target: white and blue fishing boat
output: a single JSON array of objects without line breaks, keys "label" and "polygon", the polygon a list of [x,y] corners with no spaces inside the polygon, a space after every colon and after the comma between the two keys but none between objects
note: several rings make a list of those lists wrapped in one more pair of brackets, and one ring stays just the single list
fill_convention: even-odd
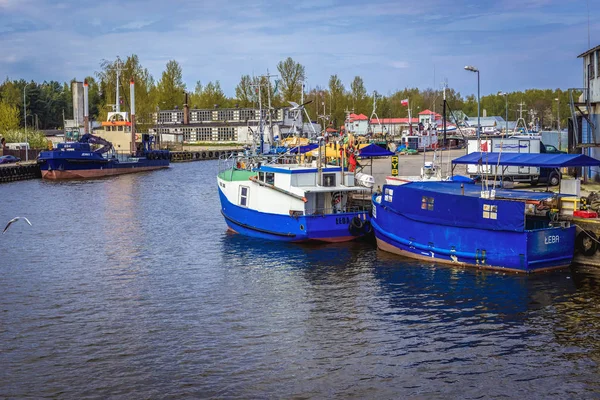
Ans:
[{"label": "white and blue fishing boat", "polygon": [[303,156],[283,155],[270,160],[266,156],[236,157],[225,161],[227,167],[221,168],[217,178],[218,182],[222,213],[230,230],[248,236],[281,241],[300,242],[306,241],[339,242],[353,240],[371,232],[369,217],[370,206],[353,195],[369,193],[370,189],[355,185],[354,174],[346,171],[341,166],[321,165],[300,161]]},{"label": "white and blue fishing boat", "polygon": [[557,222],[550,210],[555,207],[558,200],[553,193],[503,190],[481,191],[481,187],[471,183],[450,181],[415,181],[399,185],[384,185],[382,193],[373,195],[372,200],[373,205],[371,222],[379,249],[413,258],[462,266],[472,266],[481,268],[507,270],[526,273],[561,268],[570,265],[573,257],[576,228],[567,222]]}]

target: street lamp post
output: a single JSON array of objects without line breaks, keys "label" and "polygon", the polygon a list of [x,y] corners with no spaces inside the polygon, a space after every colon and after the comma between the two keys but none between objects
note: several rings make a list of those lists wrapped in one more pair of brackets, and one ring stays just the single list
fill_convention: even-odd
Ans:
[{"label": "street lamp post", "polygon": [[477,133],[477,137],[479,140],[481,127],[480,124],[480,71],[476,68],[473,66],[465,66],[464,69],[472,72],[476,72],[477,73],[477,77],[478,97],[477,96],[478,104],[478,116]]},{"label": "street lamp post", "polygon": [[29,147],[28,143],[27,126],[26,104],[26,88],[29,83],[26,83],[23,89],[23,103],[24,123],[24,127],[26,139],[26,161],[28,161],[28,151]]},{"label": "street lamp post", "polygon": [[555,98],[555,99],[557,102],[557,129],[560,134],[560,102],[559,98]]},{"label": "street lamp post", "polygon": [[561,149],[562,142],[561,138],[560,121],[560,101],[558,97],[554,99],[557,101],[557,121],[558,141],[558,147],[560,151]]}]

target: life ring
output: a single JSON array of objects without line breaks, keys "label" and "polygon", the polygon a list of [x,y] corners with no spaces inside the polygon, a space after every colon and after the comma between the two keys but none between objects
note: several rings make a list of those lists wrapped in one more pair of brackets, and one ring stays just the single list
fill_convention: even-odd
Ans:
[{"label": "life ring", "polygon": [[334,205],[334,206],[338,204],[342,201],[342,196],[341,192],[337,192],[333,194],[332,199],[332,205]]},{"label": "life ring", "polygon": [[575,242],[575,249],[579,251],[582,254],[586,256],[591,256],[595,254],[598,248],[598,244],[597,237],[594,232],[588,231],[581,231],[577,236]]}]

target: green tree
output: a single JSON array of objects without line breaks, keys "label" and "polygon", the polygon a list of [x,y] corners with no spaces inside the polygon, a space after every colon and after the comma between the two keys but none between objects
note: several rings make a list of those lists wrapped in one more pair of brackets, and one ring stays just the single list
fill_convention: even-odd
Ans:
[{"label": "green tree", "polygon": [[0,86],[0,99],[6,103],[12,106],[22,107],[22,101],[23,97],[22,93],[22,89],[25,84],[24,80],[17,82],[10,81],[7,76],[5,81]]},{"label": "green tree", "polygon": [[242,75],[239,83],[235,89],[237,103],[238,103],[240,107],[251,107],[254,105],[256,96],[255,97],[255,92],[252,87],[252,78],[248,75]]},{"label": "green tree", "polygon": [[280,88],[281,96],[284,102],[291,101],[299,102],[300,100],[302,88],[302,84],[305,78],[305,67],[295,61],[289,56],[285,61],[281,61],[277,66],[281,79],[279,84]]},{"label": "green tree", "polygon": [[18,128],[20,124],[20,113],[18,107],[8,104],[3,99],[0,103],[0,133],[3,133]]},{"label": "green tree", "polygon": [[175,106],[182,107],[184,99],[184,92],[186,88],[185,84],[183,83],[182,70],[178,62],[174,60],[170,60],[166,65],[166,69],[163,73],[161,79],[158,83],[157,87],[158,91],[158,100],[160,104],[165,104],[166,108],[174,108]]},{"label": "green tree", "polygon": [[337,75],[331,75],[329,81],[329,98],[331,114],[331,120],[334,126],[338,129],[344,123],[345,119],[345,109],[346,105],[345,96],[345,89],[343,84]]},{"label": "green tree", "polygon": [[355,76],[355,77],[350,86],[351,90],[351,101],[350,103],[356,114],[362,113],[365,114],[369,112],[367,93],[363,80],[360,76]]},{"label": "green tree", "polygon": [[224,94],[221,88],[219,80],[214,83],[210,81],[206,86],[202,86],[199,81],[196,86],[196,91],[193,96],[193,102],[194,106],[201,108],[213,108],[216,106],[221,107],[225,107],[229,106],[229,102],[227,98]]}]

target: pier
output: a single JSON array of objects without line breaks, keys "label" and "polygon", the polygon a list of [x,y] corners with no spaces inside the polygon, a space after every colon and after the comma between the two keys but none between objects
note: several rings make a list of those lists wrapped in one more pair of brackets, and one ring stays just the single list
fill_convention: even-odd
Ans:
[{"label": "pier", "polygon": [[5,183],[22,180],[37,179],[41,179],[41,173],[40,169],[38,165],[35,161],[30,161],[14,164],[0,165],[0,183]]},{"label": "pier", "polygon": [[185,146],[183,151],[171,151],[171,162],[186,162],[193,161],[214,160],[218,159],[222,156],[228,157],[243,151],[243,147],[228,147],[224,146],[220,147],[205,147]]}]

